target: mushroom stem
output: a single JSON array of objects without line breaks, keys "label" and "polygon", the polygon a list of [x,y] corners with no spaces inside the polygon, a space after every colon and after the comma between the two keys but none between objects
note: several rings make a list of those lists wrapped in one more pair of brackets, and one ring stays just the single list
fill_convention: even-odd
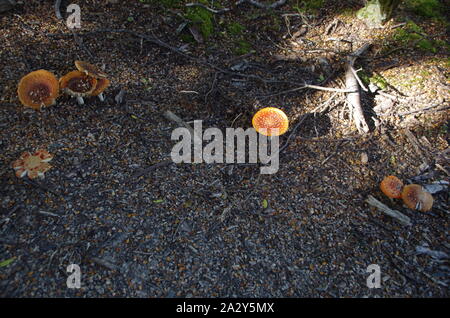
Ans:
[{"label": "mushroom stem", "polygon": [[77,101],[79,105],[84,105],[84,101],[83,97],[78,96],[77,98],[76,96]]},{"label": "mushroom stem", "polygon": [[100,93],[98,96],[98,97],[102,103],[105,99],[105,98],[103,94],[104,93]]}]

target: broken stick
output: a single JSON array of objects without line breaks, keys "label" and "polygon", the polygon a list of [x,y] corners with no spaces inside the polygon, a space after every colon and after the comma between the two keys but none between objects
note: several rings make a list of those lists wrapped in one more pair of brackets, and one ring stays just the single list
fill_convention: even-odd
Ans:
[{"label": "broken stick", "polygon": [[379,201],[375,198],[373,196],[369,195],[366,201],[369,205],[373,206],[380,210],[382,212],[394,218],[404,225],[410,226],[412,224],[410,220],[410,218],[403,214],[398,211],[390,209],[390,208]]},{"label": "broken stick", "polygon": [[361,104],[361,100],[358,80],[355,75],[355,71],[353,67],[354,63],[358,57],[362,54],[369,48],[371,44],[367,43],[360,48],[348,57],[347,59],[346,82],[346,88],[351,91],[347,96],[347,100],[349,107],[351,113],[354,121],[359,133],[365,133],[369,132],[369,128],[365,120]]}]

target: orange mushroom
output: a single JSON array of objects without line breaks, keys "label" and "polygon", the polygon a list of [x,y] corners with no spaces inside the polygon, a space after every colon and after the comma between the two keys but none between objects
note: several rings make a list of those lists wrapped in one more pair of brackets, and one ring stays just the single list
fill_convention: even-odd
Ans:
[{"label": "orange mushroom", "polygon": [[104,101],[103,91],[110,85],[110,81],[107,78],[107,74],[101,70],[101,69],[94,65],[84,61],[77,60],[76,62],[75,60],[75,65],[79,71],[83,72],[87,75],[96,78],[98,82],[94,92],[91,93],[91,96],[98,96],[101,101]]},{"label": "orange mushroom", "polygon": [[23,105],[36,109],[40,109],[41,107],[53,105],[59,94],[59,84],[57,79],[53,73],[45,70],[38,70],[30,73],[21,78],[18,85],[18,90],[17,90],[19,99]]},{"label": "orange mushroom", "polygon": [[398,178],[394,176],[391,175],[384,178],[382,182],[380,184],[380,188],[383,193],[387,196],[391,198],[395,198],[397,199],[401,198],[403,186],[403,182]]},{"label": "orange mushroom", "polygon": [[256,131],[266,136],[278,136],[284,134],[288,129],[289,125],[289,121],[287,115],[281,110],[277,108],[272,107],[268,107],[260,110],[254,115],[252,120],[252,124]]},{"label": "orange mushroom", "polygon": [[402,193],[402,198],[407,207],[413,210],[418,210],[424,212],[431,210],[434,201],[432,196],[430,193],[423,189],[423,187],[417,184],[411,184],[404,187]]},{"label": "orange mushroom", "polygon": [[78,70],[85,73],[87,75],[97,78],[107,78],[108,75],[99,68],[96,66],[87,62],[78,60],[76,62],[75,60],[75,65]]},{"label": "orange mushroom", "polygon": [[79,104],[83,106],[84,102],[83,97],[90,96],[96,88],[97,84],[97,79],[87,75],[85,73],[78,71],[72,71],[63,76],[60,80],[60,85],[63,90],[68,94],[74,97],[76,97]]},{"label": "orange mushroom", "polygon": [[53,156],[45,150],[39,149],[32,154],[28,152],[23,152],[20,158],[13,162],[12,167],[15,171],[17,177],[21,178],[27,175],[31,179],[38,177],[44,177],[45,172],[49,170],[52,167],[47,163],[52,160]]},{"label": "orange mushroom", "polygon": [[101,101],[104,101],[103,91],[110,85],[110,81],[106,78],[100,78],[98,79],[97,80],[97,84],[94,90],[91,94],[91,96],[98,96]]}]

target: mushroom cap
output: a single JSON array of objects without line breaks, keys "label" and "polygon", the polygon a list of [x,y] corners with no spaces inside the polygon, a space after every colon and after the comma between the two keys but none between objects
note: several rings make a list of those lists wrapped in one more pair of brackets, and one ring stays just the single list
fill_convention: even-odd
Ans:
[{"label": "mushroom cap", "polygon": [[420,211],[425,212],[429,211],[432,208],[434,200],[433,197],[428,191],[424,190],[423,191],[420,198],[421,206],[419,209]]},{"label": "mushroom cap", "polygon": [[101,93],[110,85],[110,81],[106,78],[100,78],[98,79],[97,80],[97,84],[94,90],[91,94],[93,96],[97,96]]},{"label": "mushroom cap", "polygon": [[75,60],[75,65],[78,70],[85,73],[87,75],[97,78],[107,78],[107,74],[101,70],[101,69],[94,65],[84,61],[77,60],[76,62]]},{"label": "mushroom cap", "polygon": [[67,93],[72,96],[78,97],[82,97],[89,96],[95,89],[97,85],[97,79],[93,77],[89,76],[84,73],[80,71],[72,71],[63,76],[60,80],[60,87]]},{"label": "mushroom cap", "polygon": [[[287,115],[281,110],[277,108],[273,107],[268,107],[260,110],[254,115],[252,120],[252,124],[256,131],[266,136],[278,136],[284,134],[288,129],[289,125],[289,121]],[[278,129],[278,131],[274,131],[274,129]]]},{"label": "mushroom cap", "polygon": [[411,184],[404,187],[402,193],[402,197],[403,201],[410,209],[425,212],[430,210],[433,204],[433,198],[431,194],[423,189],[423,187],[417,184]]},{"label": "mushroom cap", "polygon": [[32,155],[30,152],[24,152],[17,160],[12,163],[12,167],[15,171],[17,177],[21,178],[27,175],[31,179],[38,177],[43,177],[46,171],[47,171],[52,167],[47,163],[52,160],[53,156],[45,150],[41,149],[37,149]]},{"label": "mushroom cap", "polygon": [[20,102],[24,105],[35,109],[39,109],[43,106],[49,106],[54,104],[59,94],[59,84],[57,79],[54,74],[48,71],[42,69],[31,72],[20,79],[17,92]]},{"label": "mushroom cap", "polygon": [[380,188],[383,193],[387,196],[391,198],[395,198],[397,199],[401,198],[402,195],[403,183],[400,179],[396,177],[391,175],[384,178],[380,184]]}]

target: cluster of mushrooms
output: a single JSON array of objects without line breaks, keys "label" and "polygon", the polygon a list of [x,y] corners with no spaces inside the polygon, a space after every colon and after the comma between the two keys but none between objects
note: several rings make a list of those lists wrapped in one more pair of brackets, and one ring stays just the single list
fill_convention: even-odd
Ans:
[{"label": "cluster of mushrooms", "polygon": [[398,199],[402,199],[407,207],[413,210],[418,210],[424,212],[431,210],[434,201],[432,195],[427,191],[420,185],[416,184],[411,184],[404,186],[403,182],[398,178],[394,176],[388,176],[383,179],[380,185],[381,190],[387,197]]},{"label": "cluster of mushrooms", "polygon": [[83,106],[84,102],[83,97],[94,96],[98,96],[101,101],[104,101],[103,92],[110,84],[107,74],[94,65],[83,61],[75,61],[76,71],[71,71],[58,80],[54,74],[46,70],[40,70],[34,71],[24,76],[20,81],[18,87],[18,95],[19,99],[23,105],[36,109],[43,107],[54,105],[62,90],[67,94],[73,97],[76,97],[79,104]]}]

